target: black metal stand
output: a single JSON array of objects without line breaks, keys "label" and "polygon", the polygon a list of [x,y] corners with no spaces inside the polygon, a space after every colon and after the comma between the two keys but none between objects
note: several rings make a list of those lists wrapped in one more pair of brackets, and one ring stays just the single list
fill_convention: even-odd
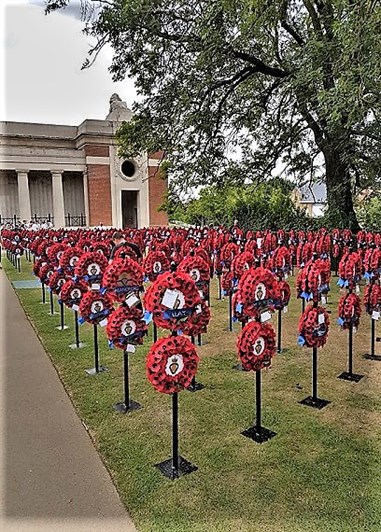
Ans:
[{"label": "black metal stand", "polygon": [[229,293],[228,303],[229,307],[229,331],[232,332],[233,330],[232,313],[232,295],[233,294]]},{"label": "black metal stand", "polygon": [[81,342],[80,343],[79,330],[78,317],[78,313],[75,309],[74,313],[75,337],[75,342],[74,344],[70,344],[69,347],[72,349],[77,349],[85,347],[86,344]]},{"label": "black metal stand", "polygon": [[[201,390],[205,388],[205,387],[206,386],[201,383],[196,382],[196,380],[195,376],[194,376],[191,382],[191,385],[186,389],[191,392],[195,392]],[[194,336],[191,336],[191,341],[193,345],[195,344],[195,340]]]},{"label": "black metal stand", "polygon": [[53,293],[51,289],[50,292],[50,310],[49,314],[52,315],[56,314],[54,310],[54,306]]},{"label": "black metal stand", "polygon": [[45,287],[45,283],[43,282],[41,282],[42,294],[42,299],[41,304],[46,304],[46,300]]},{"label": "black metal stand", "polygon": [[120,402],[113,405],[113,407],[117,412],[122,413],[126,413],[130,411],[142,409],[142,405],[137,402],[130,399],[129,392],[129,370],[128,353],[125,349],[124,354],[124,402]]},{"label": "black metal stand", "polygon": [[94,338],[94,355],[95,367],[90,369],[85,370],[87,374],[91,376],[96,375],[99,373],[107,371],[107,368],[99,365],[99,357],[98,336],[98,328],[97,324],[93,324]]},{"label": "black metal stand", "polygon": [[218,300],[221,300],[222,298],[221,280],[221,275],[219,275],[221,274],[217,275],[218,285]]},{"label": "black metal stand", "polygon": [[202,334],[198,334],[198,346],[202,346]]},{"label": "black metal stand", "polygon": [[312,395],[301,401],[298,403],[308,406],[319,409],[321,409],[330,404],[330,401],[318,398],[317,393],[317,382],[318,352],[318,348],[313,347],[313,353],[312,376]]},{"label": "black metal stand", "polygon": [[277,353],[281,353],[282,351],[281,341],[282,329],[282,311],[280,308],[278,311],[278,328],[277,349]]},{"label": "black metal stand", "polygon": [[59,326],[55,328],[62,331],[68,329],[68,326],[65,325],[64,320],[64,305],[62,301],[59,303],[60,307],[60,326]]},{"label": "black metal stand", "polygon": [[155,343],[157,340],[158,339],[157,328],[156,324],[153,321],[153,342]]},{"label": "black metal stand", "polygon": [[21,261],[20,256],[17,256],[17,268],[19,273],[21,273]]},{"label": "black metal stand", "polygon": [[192,464],[179,455],[178,421],[178,393],[173,393],[172,396],[172,458],[154,465],[163,475],[172,480],[184,475],[188,474],[199,469],[193,464]]},{"label": "black metal stand", "polygon": [[262,443],[267,441],[274,437],[276,433],[266,428],[261,426],[261,371],[259,370],[255,372],[256,374],[256,419],[253,427],[248,428],[241,433],[242,435],[251,439],[258,443]]},{"label": "black metal stand", "polygon": [[348,372],[341,373],[338,377],[343,380],[355,382],[359,382],[365,375],[355,374],[353,372],[353,327],[351,323],[349,330],[348,351]]},{"label": "black metal stand", "polygon": [[371,319],[371,348],[370,353],[363,355],[363,358],[369,360],[377,361],[381,361],[381,355],[375,354],[375,322],[377,321],[372,318]]},{"label": "black metal stand", "polygon": [[304,313],[305,309],[305,300],[306,299],[302,298],[302,313]]}]

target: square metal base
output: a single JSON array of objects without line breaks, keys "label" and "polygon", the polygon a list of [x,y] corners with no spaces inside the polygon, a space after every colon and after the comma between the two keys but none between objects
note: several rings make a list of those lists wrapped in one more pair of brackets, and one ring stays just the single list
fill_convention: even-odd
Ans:
[{"label": "square metal base", "polygon": [[237,371],[242,371],[246,372],[249,370],[247,370],[243,367],[241,363],[239,363],[235,365],[231,368]]},{"label": "square metal base", "polygon": [[205,388],[205,387],[206,386],[199,382],[196,382],[194,386],[191,385],[186,389],[191,392],[195,392],[201,390]]},{"label": "square metal base", "polygon": [[178,464],[178,468],[176,469],[172,467],[173,463],[173,459],[171,458],[167,460],[160,463],[154,465],[163,475],[172,480],[191,473],[199,469],[195,465],[189,462],[185,459],[179,455]]},{"label": "square metal base", "polygon": [[377,337],[376,340],[376,342],[381,342],[381,337]]},{"label": "square metal base", "polygon": [[260,428],[253,426],[241,432],[242,435],[253,440],[258,443],[262,443],[267,441],[276,436],[276,433],[264,427],[260,427]]},{"label": "square metal base", "polygon": [[77,349],[85,347],[86,345],[85,343],[79,342],[79,343],[78,347],[76,343],[72,344],[69,345],[69,348],[73,349]]},{"label": "square metal base", "polygon": [[381,361],[381,355],[364,354],[362,358],[367,360],[380,361]]},{"label": "square metal base", "polygon": [[61,331],[65,330],[69,328],[67,325],[64,325],[63,329],[61,326],[57,326],[56,329]]},{"label": "square metal base", "polygon": [[321,409],[331,403],[331,401],[326,400],[318,398],[314,399],[312,398],[314,397],[310,396],[305,399],[299,402],[300,404],[308,406],[319,409]]},{"label": "square metal base", "polygon": [[142,405],[134,400],[130,399],[129,403],[129,407],[127,409],[125,402],[120,402],[113,405],[114,410],[115,410],[120,413],[126,413],[134,410],[138,410],[142,408]]},{"label": "square metal base", "polygon": [[338,378],[343,380],[355,382],[357,383],[358,382],[365,376],[363,375],[346,372],[344,372],[338,376]]},{"label": "square metal base", "polygon": [[105,372],[108,371],[106,367],[100,366],[99,365],[99,370],[97,373],[96,368],[86,369],[85,371],[88,375],[93,376],[98,374],[99,373]]}]

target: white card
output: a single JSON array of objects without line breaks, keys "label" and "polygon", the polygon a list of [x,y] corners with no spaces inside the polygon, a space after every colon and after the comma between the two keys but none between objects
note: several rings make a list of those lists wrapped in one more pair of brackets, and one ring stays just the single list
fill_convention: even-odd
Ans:
[{"label": "white card", "polygon": [[325,322],[325,317],[323,313],[322,313],[318,315],[318,323],[320,324],[324,324]]},{"label": "white card", "polygon": [[327,300],[326,296],[322,296],[321,299],[322,304],[325,305],[327,304]]},{"label": "white card", "polygon": [[372,314],[372,319],[375,320],[379,320],[380,318],[380,312],[378,311],[373,311]]},{"label": "white card", "polygon": [[288,278],[288,276],[287,272],[284,276],[285,280],[289,279]]},{"label": "white card", "polygon": [[200,314],[202,312],[202,308],[201,305],[197,305],[196,308],[196,314]]},{"label": "white card", "polygon": [[78,312],[79,310],[79,306],[75,304],[73,304],[72,307],[73,310]]},{"label": "white card", "polygon": [[91,290],[100,290],[100,284],[98,283],[92,283],[91,286]]},{"label": "white card", "polygon": [[288,311],[288,306],[285,306],[283,310],[284,313],[287,313]]},{"label": "white card", "polygon": [[140,302],[140,300],[135,294],[131,294],[127,296],[125,301],[126,303],[130,308],[136,305]]},{"label": "white card", "polygon": [[170,309],[181,309],[183,308],[185,303],[185,299],[183,293],[176,289],[172,290],[168,289],[166,289],[162,301],[162,305]]},{"label": "white card", "polygon": [[359,294],[360,292],[360,286],[356,284],[356,286],[355,290],[356,294]]},{"label": "white card", "polygon": [[260,319],[262,323],[267,321],[271,320],[271,313],[268,311],[266,311],[261,313]]},{"label": "white card", "polygon": [[204,295],[202,290],[199,290],[198,292],[201,299],[204,299]]},{"label": "white card", "polygon": [[103,320],[99,322],[99,325],[102,327],[106,326],[108,322],[108,320],[109,319],[105,318]]},{"label": "white card", "polygon": [[127,344],[125,351],[129,353],[135,353],[136,351],[135,346],[131,344]]}]

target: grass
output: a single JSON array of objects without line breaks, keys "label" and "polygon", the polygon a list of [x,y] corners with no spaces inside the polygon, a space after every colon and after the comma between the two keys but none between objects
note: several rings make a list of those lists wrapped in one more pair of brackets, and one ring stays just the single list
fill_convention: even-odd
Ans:
[{"label": "grass", "polygon": [[[86,324],[80,327],[81,340],[87,343],[87,348],[72,351],[67,346],[74,341],[73,312],[66,310],[67,331],[57,331],[59,315],[49,316],[49,305],[40,304],[40,289],[21,289],[17,293],[81,418],[88,428],[93,440],[112,476],[122,500],[140,531],[224,531],[312,532],[381,531],[381,401],[380,396],[381,364],[360,358],[369,346],[369,318],[364,314],[355,341],[354,371],[366,375],[358,384],[342,381],[336,376],[347,369],[347,333],[340,330],[335,321],[339,293],[333,277],[329,308],[332,312],[330,336],[326,347],[319,351],[318,395],[332,402],[321,412],[301,405],[297,402],[311,394],[311,352],[296,345],[300,301],[293,297],[288,312],[283,319],[283,345],[288,351],[276,356],[271,370],[262,372],[262,424],[278,434],[269,442],[259,445],[241,435],[241,431],[253,424],[255,408],[254,374],[231,370],[236,361],[235,342],[241,325],[235,324],[235,333],[227,332],[227,301],[218,301],[215,281],[212,285],[212,319],[204,346],[197,349],[201,359],[197,380],[205,384],[206,389],[193,394],[185,391],[180,394],[180,449],[182,456],[198,466],[198,471],[173,482],[163,477],[153,465],[171,456],[171,398],[154,391],[145,376],[145,355],[152,342],[152,335],[130,360],[131,397],[143,404],[143,409],[126,415],[116,414],[111,405],[123,399],[123,357],[121,351],[108,349],[104,331],[99,332],[100,362],[110,370],[95,377],[87,377],[83,369],[93,367],[93,328]],[[30,265],[23,258],[20,275],[4,257],[3,266],[10,280],[31,278]]]}]

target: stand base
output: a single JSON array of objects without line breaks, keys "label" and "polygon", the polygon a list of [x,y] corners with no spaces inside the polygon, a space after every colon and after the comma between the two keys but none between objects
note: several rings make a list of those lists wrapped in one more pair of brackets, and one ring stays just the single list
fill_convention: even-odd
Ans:
[{"label": "stand base", "polygon": [[125,402],[120,402],[113,405],[114,410],[115,410],[120,413],[126,413],[134,410],[138,410],[142,408],[141,404],[130,399],[129,403],[129,407],[127,409]]},{"label": "stand base", "polygon": [[276,433],[264,427],[260,427],[260,428],[253,426],[241,432],[242,435],[255,441],[258,443],[263,443],[269,440],[275,436],[276,436]]},{"label": "stand base", "polygon": [[51,316],[59,315],[59,312],[54,311],[53,313],[49,312],[48,315]]},{"label": "stand base", "polygon": [[247,370],[243,367],[241,363],[239,363],[235,365],[231,368],[237,371],[242,371],[246,372],[249,370]]},{"label": "stand base", "polygon": [[97,373],[96,368],[93,368],[85,370],[86,373],[91,376],[98,375],[96,374],[108,371],[106,367],[100,366],[99,365],[99,370]]},{"label": "stand base", "polygon": [[56,329],[61,331],[65,330],[69,328],[67,325],[64,325],[63,328],[61,326],[57,326]]},{"label": "stand base", "polygon": [[171,458],[167,460],[157,464],[154,466],[166,477],[172,480],[191,473],[199,469],[193,464],[192,464],[185,459],[179,455],[178,464],[177,470],[172,467],[173,463],[173,459]]},{"label": "stand base", "polygon": [[377,337],[376,340],[376,342],[381,342],[381,337]]},{"label": "stand base", "polygon": [[299,402],[300,404],[308,406],[319,409],[321,409],[331,403],[331,401],[326,400],[318,398],[314,399],[311,395],[305,399]]},{"label": "stand base", "polygon": [[205,388],[205,387],[206,386],[199,382],[195,382],[195,384],[193,385],[191,385],[186,389],[190,392],[195,392],[201,390]]},{"label": "stand base", "polygon": [[69,345],[69,348],[73,349],[77,349],[85,347],[86,345],[85,343],[79,342],[79,343],[78,347],[76,343],[72,344]]},{"label": "stand base", "polygon": [[362,358],[367,360],[380,361],[381,361],[381,355],[364,354]]},{"label": "stand base", "polygon": [[277,348],[277,354],[280,354],[289,352],[289,349],[287,348],[281,348],[279,351]]},{"label": "stand base", "polygon": [[45,305],[49,303],[48,301],[43,302],[45,301],[40,301],[40,304],[44,304]]},{"label": "stand base", "polygon": [[344,372],[338,376],[338,378],[343,380],[355,382],[357,383],[358,382],[365,376],[363,375],[346,372]]}]

